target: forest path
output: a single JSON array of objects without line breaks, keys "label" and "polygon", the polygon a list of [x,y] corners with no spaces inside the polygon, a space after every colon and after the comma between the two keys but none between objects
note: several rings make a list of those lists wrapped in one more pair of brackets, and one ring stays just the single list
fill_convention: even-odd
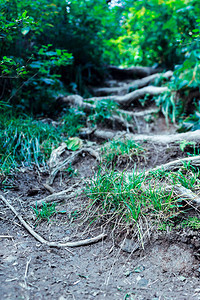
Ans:
[{"label": "forest path", "polygon": [[[85,187],[87,182],[98,169],[98,157],[101,153],[102,143],[120,139],[124,141],[129,139],[141,143],[145,150],[145,159],[139,159],[128,161],[123,159],[116,162],[116,166],[122,171],[125,165],[126,170],[132,170],[136,164],[138,169],[148,169],[184,157],[194,149],[188,143],[183,152],[180,148],[180,143],[184,141],[188,142],[195,141],[200,146],[200,131],[190,133],[176,134],[176,126],[171,124],[167,126],[165,119],[151,99],[167,89],[166,85],[154,86],[155,80],[168,80],[172,75],[171,71],[161,74],[150,68],[132,68],[123,70],[113,67],[110,72],[119,78],[107,81],[105,87],[93,89],[93,97],[89,99],[84,99],[78,95],[65,96],[60,100],[65,103],[83,108],[87,114],[94,109],[104,118],[93,128],[88,120],[88,126],[80,131],[80,137],[84,139],[83,148],[76,152],[68,151],[66,145],[62,145],[52,153],[50,169],[39,169],[35,166],[21,168],[10,181],[11,187],[4,195],[31,227],[39,234],[50,241],[75,241],[96,236],[104,230],[108,230],[106,239],[94,244],[82,247],[70,249],[72,254],[66,248],[50,247],[37,242],[24,228],[5,204],[1,202],[1,231],[0,235],[1,245],[0,253],[1,261],[1,270],[0,274],[1,284],[0,299],[54,299],[58,300],[73,299],[81,300],[96,299],[120,300],[124,299],[139,300],[177,300],[200,299],[199,278],[199,232],[190,228],[186,229],[181,228],[151,233],[151,237],[145,245],[144,249],[139,245],[123,231],[115,237],[114,231],[98,222],[93,225],[82,223],[79,214],[80,208],[85,208],[88,204],[88,199],[83,195],[76,197],[72,194]],[[41,222],[35,227],[36,219],[30,206],[53,195],[54,200],[65,200],[57,208],[57,214],[48,222]],[[66,169],[72,165],[78,176],[71,177],[67,175]],[[109,108],[109,99],[118,103],[117,109]],[[54,193],[64,191],[72,187],[71,192],[63,193],[61,199]],[[126,78],[132,75],[141,77],[133,81]],[[148,95],[146,102],[140,101]],[[59,166],[63,166],[55,172],[55,169]],[[53,180],[49,185],[49,178]]]}]

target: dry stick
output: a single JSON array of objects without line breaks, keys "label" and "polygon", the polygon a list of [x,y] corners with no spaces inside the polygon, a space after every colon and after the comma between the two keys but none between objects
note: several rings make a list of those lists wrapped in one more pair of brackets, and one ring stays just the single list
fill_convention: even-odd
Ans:
[{"label": "dry stick", "polygon": [[31,259],[31,257],[27,262],[25,272],[24,279],[25,287],[27,287],[27,282],[26,282],[28,271],[29,266]]},{"label": "dry stick", "polygon": [[[34,231],[24,220],[18,213],[12,205],[1,195],[0,194],[0,199],[8,206],[19,220],[21,223],[32,236],[41,243],[46,245],[50,247],[76,247],[88,245],[99,241],[105,238],[107,235],[103,233],[97,236],[92,238],[79,241],[63,243],[57,242],[50,242],[46,240]],[[66,248],[66,250],[72,254],[74,253],[70,251],[70,250]]]}]

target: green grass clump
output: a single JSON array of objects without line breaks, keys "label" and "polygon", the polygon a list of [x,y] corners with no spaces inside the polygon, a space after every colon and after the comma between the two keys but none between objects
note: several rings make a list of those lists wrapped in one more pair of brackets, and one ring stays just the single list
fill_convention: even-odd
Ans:
[{"label": "green grass clump", "polygon": [[183,226],[181,227],[185,227],[183,228],[187,227],[198,230],[199,228],[200,230],[200,218],[193,216],[195,217],[191,217],[186,220],[182,221],[181,225]]},{"label": "green grass clump", "polygon": [[99,101],[98,101],[95,108],[94,112],[90,115],[88,119],[93,125],[101,123],[105,123],[114,113],[118,113],[117,108],[118,108],[118,104],[115,102],[109,99],[103,99]]},{"label": "green grass clump", "polygon": [[37,164],[42,164],[49,156],[52,150],[52,148],[58,146],[60,139],[56,128],[51,125],[42,123],[44,122],[33,120],[32,118],[25,116],[17,116],[10,114],[1,114],[0,125],[0,164],[1,172],[9,173],[11,169],[15,168],[22,163],[26,163],[29,164],[33,162]]},{"label": "green grass clump", "polygon": [[82,128],[86,121],[86,116],[84,112],[80,110],[72,108],[68,108],[70,109],[67,109],[64,115],[62,116],[61,121],[61,131],[65,136],[70,137],[77,136],[81,128],[81,126]]},{"label": "green grass clump", "polygon": [[33,207],[31,207],[33,210],[36,216],[37,220],[37,221],[46,220],[50,221],[50,217],[54,215],[56,213],[56,209],[55,208],[56,204],[55,203],[48,205],[50,204],[43,203],[43,204],[40,210],[37,206],[37,201],[36,204],[35,208]]},{"label": "green grass clump", "polygon": [[110,163],[114,163],[117,161],[118,157],[122,157],[126,158],[130,160],[134,158],[135,157],[144,157],[145,150],[141,145],[137,143],[132,140],[126,139],[122,140],[115,140],[110,142],[109,145],[108,145],[102,149],[103,155],[103,160],[107,162],[108,164]]},{"label": "green grass clump", "polygon": [[[98,206],[102,216],[109,216],[112,214],[115,218],[123,219],[124,224],[128,222],[132,224],[138,223],[139,219],[148,215],[154,222],[156,219],[173,217],[177,213],[180,206],[179,202],[172,196],[172,192],[165,192],[157,181],[153,187],[149,182],[146,182],[144,173],[133,173],[127,177],[124,173],[120,173],[113,170],[105,170],[104,172],[100,169],[96,176],[87,188],[86,193],[90,200],[90,206],[94,208],[93,206]],[[146,187],[144,189],[144,182]]]},{"label": "green grass clump", "polygon": [[0,108],[0,173],[9,174],[11,170],[23,164],[28,165],[35,163],[38,165],[45,165],[46,160],[50,157],[52,150],[57,147],[61,141],[66,141],[67,137],[76,136],[84,121],[84,117],[81,112],[71,109],[67,110],[58,123],[56,127],[51,124],[45,123],[40,120],[33,119],[33,118],[26,115],[19,115],[10,108],[1,110],[1,105]]}]

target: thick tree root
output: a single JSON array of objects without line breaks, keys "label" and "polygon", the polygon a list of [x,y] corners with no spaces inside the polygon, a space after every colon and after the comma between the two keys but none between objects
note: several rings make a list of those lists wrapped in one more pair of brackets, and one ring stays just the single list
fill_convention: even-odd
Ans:
[{"label": "thick tree root", "polygon": [[[59,98],[58,101],[71,105],[84,108],[85,112],[89,112],[96,107],[96,102],[107,99],[109,100],[113,100],[114,101],[123,107],[128,106],[136,101],[141,98],[144,98],[146,94],[147,95],[152,96],[159,95],[170,90],[166,87],[145,86],[147,87],[136,90],[123,96],[119,96],[115,95],[116,96],[99,97],[95,97],[89,98],[84,101],[82,97],[78,95],[72,95],[64,97]],[[88,103],[90,102],[94,102],[94,104]]]},{"label": "thick tree root", "polygon": [[[63,102],[68,104],[72,106],[79,107],[83,108],[87,113],[90,113],[95,110],[96,106],[95,104],[91,104],[86,102],[84,102],[84,100],[81,96],[77,95],[72,95],[70,96],[64,97],[60,100]],[[118,110],[119,114],[120,115],[114,114],[108,118],[106,119],[109,120],[113,126],[114,127],[119,126],[123,129],[127,130],[129,133],[129,128],[132,132],[133,124],[128,123],[127,120],[122,116],[124,115],[125,117],[125,115],[133,117],[133,113],[132,115],[130,111],[130,113],[122,110]]]},{"label": "thick tree root", "polygon": [[[37,233],[27,224],[22,217],[8,201],[1,195],[0,194],[0,199],[8,206],[19,220],[21,223],[32,236],[41,243],[46,245],[50,247],[59,247],[57,248],[66,247],[76,247],[89,245],[97,242],[104,239],[107,235],[103,233],[97,236],[92,238],[79,241],[62,243],[58,242],[50,242],[46,240]],[[68,251],[72,254],[73,254],[69,249],[65,249]]]},{"label": "thick tree root", "polygon": [[162,87],[148,86],[134,91],[123,96],[117,96],[99,97],[94,97],[86,99],[86,101],[95,101],[93,102],[99,101],[104,99],[108,99],[114,101],[120,105],[120,106],[125,107],[123,106],[128,106],[133,103],[137,101],[137,100],[145,97],[145,95],[153,96],[162,94],[163,93],[168,91],[170,90],[166,87]]},{"label": "thick tree root", "polygon": [[146,176],[159,170],[166,171],[173,171],[177,170],[182,167],[184,167],[185,164],[189,163],[190,166],[199,167],[200,167],[200,155],[198,155],[198,156],[182,158],[183,159],[178,159],[162,165],[156,167],[145,172],[145,174]]},{"label": "thick tree root", "polygon": [[136,80],[130,83],[126,84],[122,86],[116,87],[111,87],[95,88],[92,90],[95,96],[114,95],[124,95],[128,93],[131,88],[133,90],[142,88],[148,85],[154,81],[155,79],[159,79],[163,78],[165,79],[169,79],[172,77],[173,73],[172,71],[168,71],[165,73],[159,73],[148,76],[141,79]]},{"label": "thick tree root", "polygon": [[146,141],[147,142],[151,142],[163,144],[174,143],[180,141],[193,141],[199,143],[200,141],[200,130],[197,130],[192,132],[180,133],[168,135],[153,135],[139,134],[141,135],[135,134],[129,134],[124,131],[120,131],[102,130],[97,130],[94,132],[94,136],[102,140],[106,140],[117,139],[121,137],[123,137],[127,139],[131,139],[138,142],[142,142]]}]

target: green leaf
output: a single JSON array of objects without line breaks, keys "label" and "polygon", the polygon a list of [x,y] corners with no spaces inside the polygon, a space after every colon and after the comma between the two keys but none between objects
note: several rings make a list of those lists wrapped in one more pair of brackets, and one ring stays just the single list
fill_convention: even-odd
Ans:
[{"label": "green leaf", "polygon": [[82,146],[82,140],[80,138],[76,137],[71,137],[73,138],[69,138],[66,144],[67,144],[67,149],[70,150],[75,151],[81,148]]},{"label": "green leaf", "polygon": [[28,34],[30,30],[30,27],[25,27],[23,28],[22,28],[21,32],[24,36]]}]

